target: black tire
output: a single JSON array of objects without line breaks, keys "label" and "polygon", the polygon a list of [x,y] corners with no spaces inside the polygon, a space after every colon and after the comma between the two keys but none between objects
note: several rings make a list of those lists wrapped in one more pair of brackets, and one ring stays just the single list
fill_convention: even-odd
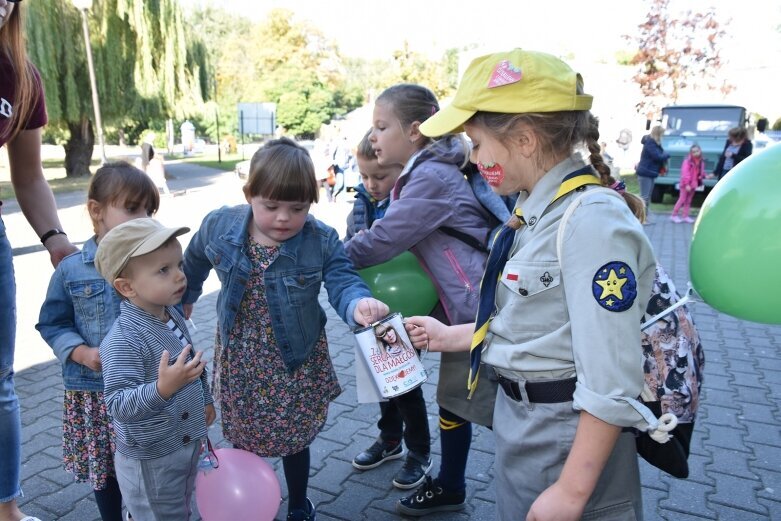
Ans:
[{"label": "black tire", "polygon": [[652,191],[651,198],[651,203],[662,203],[665,194],[667,190],[665,186],[657,184],[655,184]]}]

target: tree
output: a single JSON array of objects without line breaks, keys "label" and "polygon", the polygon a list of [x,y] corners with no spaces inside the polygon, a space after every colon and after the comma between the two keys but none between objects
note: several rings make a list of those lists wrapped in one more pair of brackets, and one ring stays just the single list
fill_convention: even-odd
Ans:
[{"label": "tree", "polygon": [[[96,0],[88,16],[101,111],[105,125],[136,130],[168,117],[183,118],[198,111],[208,90],[208,66],[204,47],[186,28],[177,0]],[[89,165],[94,143],[93,114],[80,14],[69,0],[39,0],[30,4],[27,20],[28,48],[31,59],[39,68],[46,91],[47,108],[51,125],[68,131],[65,163],[67,177],[89,175]]]},{"label": "tree", "polygon": [[670,0],[646,0],[649,4],[649,10],[645,21],[639,25],[637,36],[625,36],[637,43],[638,49],[630,63],[639,67],[633,79],[639,86],[643,97],[636,107],[638,112],[655,114],[664,105],[676,102],[684,89],[704,88],[710,90],[721,90],[725,95],[734,88],[725,80],[720,80],[718,72],[722,65],[719,50],[721,41],[725,34],[717,18],[715,9],[711,7],[701,11],[688,10],[675,15],[670,12]]}]

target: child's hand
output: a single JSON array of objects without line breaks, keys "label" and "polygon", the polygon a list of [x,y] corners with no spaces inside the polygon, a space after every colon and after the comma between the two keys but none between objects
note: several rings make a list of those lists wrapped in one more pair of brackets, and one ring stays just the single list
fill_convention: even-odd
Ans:
[{"label": "child's hand", "polygon": [[201,360],[202,352],[196,352],[191,361],[186,361],[191,350],[192,346],[188,344],[182,351],[174,364],[169,366],[170,355],[168,351],[164,349],[159,365],[157,387],[158,392],[163,399],[168,400],[180,389],[186,385],[198,379],[206,366],[205,362]]},{"label": "child's hand", "polygon": [[526,521],[576,521],[580,519],[586,504],[588,497],[584,498],[570,493],[560,483],[556,482],[541,493],[533,503],[526,517]]},{"label": "child's hand", "polygon": [[215,421],[216,417],[216,412],[215,408],[213,404],[209,404],[205,406],[205,413],[206,423],[207,427],[211,425]]},{"label": "child's hand", "polygon": [[390,311],[388,306],[382,302],[373,298],[362,298],[356,306],[353,319],[359,324],[365,326],[377,321],[386,316]]},{"label": "child's hand", "polygon": [[98,347],[90,347],[84,344],[83,344],[76,347],[71,353],[70,358],[74,361],[89,368],[94,371],[102,371],[102,365]]},{"label": "child's hand", "polygon": [[443,351],[443,348],[448,347],[448,343],[445,339],[448,327],[437,319],[426,316],[415,316],[404,319],[405,328],[413,345],[416,349],[422,350],[427,349],[433,351]]}]

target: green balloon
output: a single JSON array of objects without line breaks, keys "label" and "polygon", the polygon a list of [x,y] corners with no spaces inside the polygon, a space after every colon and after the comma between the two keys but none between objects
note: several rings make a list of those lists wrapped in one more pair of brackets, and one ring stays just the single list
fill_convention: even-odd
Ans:
[{"label": "green balloon", "polygon": [[409,252],[405,252],[384,263],[359,270],[358,272],[369,287],[374,297],[387,304],[392,312],[399,312],[405,317],[417,315],[426,315],[431,312],[438,301],[437,292],[427,273],[423,270],[415,256]]},{"label": "green balloon", "polygon": [[741,319],[770,324],[781,324],[781,144],[776,144],[742,161],[719,182],[705,200],[695,225],[690,250],[690,271],[693,287],[706,303],[720,311]]}]

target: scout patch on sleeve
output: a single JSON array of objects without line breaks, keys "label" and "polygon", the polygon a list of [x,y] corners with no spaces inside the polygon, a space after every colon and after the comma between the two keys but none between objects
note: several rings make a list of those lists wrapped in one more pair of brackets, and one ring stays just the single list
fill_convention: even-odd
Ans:
[{"label": "scout patch on sleeve", "polygon": [[630,268],[626,263],[618,261],[612,261],[601,267],[594,276],[592,283],[592,292],[597,303],[602,307],[610,311],[619,312],[629,309],[632,305],[637,295],[636,277]]}]

